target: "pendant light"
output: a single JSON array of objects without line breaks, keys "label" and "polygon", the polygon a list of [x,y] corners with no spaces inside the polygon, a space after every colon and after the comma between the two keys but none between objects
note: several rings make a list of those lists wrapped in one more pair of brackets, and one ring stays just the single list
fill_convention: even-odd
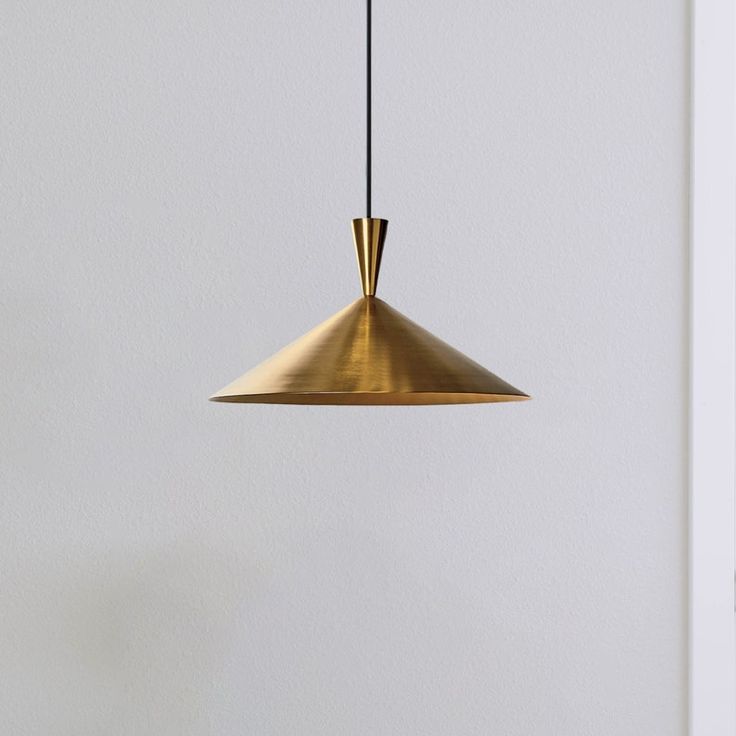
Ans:
[{"label": "pendant light", "polygon": [[519,401],[529,397],[404,316],[375,295],[388,222],[371,216],[371,0],[367,0],[367,55],[366,62],[367,120],[366,217],[352,220],[352,228],[362,286],[363,296],[209,398],[218,402],[337,405],[419,405]]}]

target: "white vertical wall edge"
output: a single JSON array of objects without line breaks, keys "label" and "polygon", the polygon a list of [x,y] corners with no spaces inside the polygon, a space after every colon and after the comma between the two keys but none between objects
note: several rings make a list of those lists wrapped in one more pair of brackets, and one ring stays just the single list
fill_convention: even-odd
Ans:
[{"label": "white vertical wall edge", "polygon": [[690,586],[689,718],[690,736],[734,736],[736,732],[736,693],[734,637],[734,480],[735,425],[734,388],[736,321],[734,314],[736,229],[736,134],[734,110],[736,91],[736,16],[733,0],[692,0],[691,249],[690,426]]}]

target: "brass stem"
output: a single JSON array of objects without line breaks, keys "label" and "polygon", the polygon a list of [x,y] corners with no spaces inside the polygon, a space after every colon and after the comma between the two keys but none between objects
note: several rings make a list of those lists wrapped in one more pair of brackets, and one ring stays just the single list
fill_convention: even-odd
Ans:
[{"label": "brass stem", "polygon": [[365,296],[375,296],[383,248],[388,224],[387,220],[376,218],[359,218],[352,221],[353,234],[364,297]]}]

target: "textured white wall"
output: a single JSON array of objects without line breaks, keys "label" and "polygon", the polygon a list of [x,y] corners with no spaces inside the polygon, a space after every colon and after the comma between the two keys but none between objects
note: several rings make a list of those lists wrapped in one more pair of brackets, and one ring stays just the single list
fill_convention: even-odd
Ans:
[{"label": "textured white wall", "polygon": [[0,610],[0,732],[33,736],[447,734],[674,736],[685,733],[685,338],[687,241],[687,10],[684,0],[605,0],[375,3],[375,215],[391,219],[380,292],[394,306],[536,397],[528,404],[440,408],[334,408],[231,406],[207,403],[207,395],[359,294],[348,219],[363,214],[363,2],[11,2],[3,4],[0,86],[2,303]]}]

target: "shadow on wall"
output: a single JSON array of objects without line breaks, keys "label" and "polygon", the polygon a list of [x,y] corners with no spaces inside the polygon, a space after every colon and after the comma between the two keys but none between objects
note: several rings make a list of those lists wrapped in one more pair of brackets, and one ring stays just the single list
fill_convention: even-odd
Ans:
[{"label": "shadow on wall", "polygon": [[91,578],[80,590],[74,592],[74,613],[69,615],[71,654],[89,674],[93,690],[106,704],[95,709],[98,715],[106,711],[110,724],[96,722],[109,733],[201,733],[207,731],[207,699],[212,687],[213,675],[220,670],[239,616],[241,601],[254,591],[257,576],[233,555],[192,541],[178,543],[115,571],[115,565],[105,565],[104,577]]}]

